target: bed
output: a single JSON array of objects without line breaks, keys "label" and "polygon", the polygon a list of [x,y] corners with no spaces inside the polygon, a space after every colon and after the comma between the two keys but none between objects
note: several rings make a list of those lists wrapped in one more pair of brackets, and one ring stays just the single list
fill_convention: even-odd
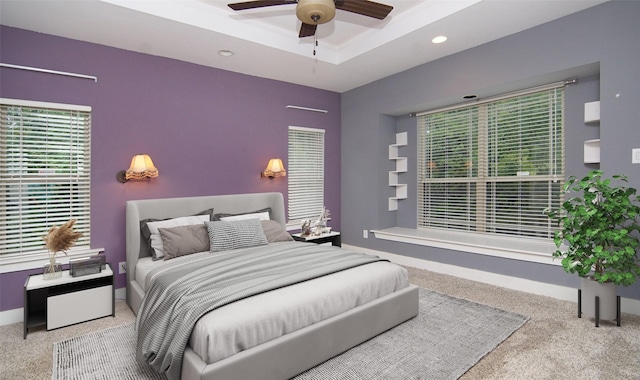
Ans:
[{"label": "bed", "polygon": [[[180,359],[179,372],[169,377],[186,379],[289,379],[417,315],[418,311],[418,287],[408,284],[406,270],[387,261],[372,261],[346,269],[244,298],[198,317]],[[139,319],[147,311],[140,306],[150,302],[157,277],[171,265],[190,271],[186,266],[205,267],[193,263],[215,260],[239,260],[243,257],[253,257],[254,253],[280,255],[280,251],[298,251],[315,256],[319,246],[302,242],[270,242],[265,246],[227,250],[215,255],[207,252],[177,257],[171,260],[152,260],[153,252],[141,230],[141,222],[147,220],[162,220],[196,215],[204,212],[219,215],[238,215],[268,210],[268,218],[283,227],[285,223],[284,197],[279,193],[244,194],[127,201],[126,207],[126,224],[127,302]],[[275,318],[291,315],[295,316],[293,326],[266,320],[270,315]],[[352,255],[341,248],[326,247],[330,254]],[[339,307],[328,304],[327,299],[340,298]],[[302,309],[311,310],[312,316],[299,317]],[[366,296],[353,290],[359,287],[366,289]],[[246,316],[246,325],[240,325],[240,316]],[[235,343],[224,347],[230,340]],[[369,260],[360,256],[357,260]],[[258,308],[259,312],[247,312]]]}]

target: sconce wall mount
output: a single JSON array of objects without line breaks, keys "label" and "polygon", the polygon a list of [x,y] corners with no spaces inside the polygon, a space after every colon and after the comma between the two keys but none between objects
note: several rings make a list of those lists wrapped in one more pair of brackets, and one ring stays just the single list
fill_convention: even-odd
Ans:
[{"label": "sconce wall mount", "polygon": [[286,176],[286,171],[282,162],[281,158],[271,158],[265,170],[260,173],[261,177],[267,177],[271,178],[278,177],[282,177]]},{"label": "sconce wall mount", "polygon": [[154,178],[158,176],[158,169],[154,165],[149,155],[143,154],[133,156],[129,169],[120,171],[116,174],[116,178],[119,182],[124,183],[131,179],[138,180],[149,178]]}]

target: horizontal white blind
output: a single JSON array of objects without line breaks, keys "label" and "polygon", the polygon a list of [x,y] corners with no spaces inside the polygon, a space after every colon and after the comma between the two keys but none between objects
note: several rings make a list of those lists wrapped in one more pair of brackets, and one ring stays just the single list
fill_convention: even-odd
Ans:
[{"label": "horizontal white blind", "polygon": [[488,119],[488,176],[491,180],[487,182],[487,208],[492,211],[487,215],[487,228],[489,232],[537,237],[552,237],[552,232],[549,228],[549,218],[541,211],[550,206],[558,207],[561,198],[560,187],[564,174],[562,115],[563,104],[562,89],[554,89],[494,102],[487,105]]},{"label": "horizontal white blind", "polygon": [[478,140],[478,108],[465,108],[418,118],[421,125],[419,136],[419,148],[420,196],[418,200],[419,218],[424,226],[462,229],[469,230],[475,223],[476,187],[471,178],[477,177],[477,170]]},{"label": "horizontal white blind", "polygon": [[419,178],[418,222],[420,227],[435,227],[497,234],[549,238],[553,236],[554,227],[543,213],[545,207],[558,207],[562,199],[561,188],[564,180],[563,111],[563,88],[555,88],[474,105],[418,116],[418,156]]},{"label": "horizontal white blind", "polygon": [[91,112],[28,105],[24,104],[0,104],[0,254],[24,254],[47,251],[42,238],[52,226],[62,224],[71,219],[78,219],[74,229],[84,234],[74,246],[81,248],[90,246],[90,144]]},{"label": "horizontal white blind", "polygon": [[287,170],[288,186],[288,216],[289,222],[295,222],[305,219],[317,218],[321,213],[324,202],[324,130],[317,129],[290,127],[288,133],[288,166]]}]

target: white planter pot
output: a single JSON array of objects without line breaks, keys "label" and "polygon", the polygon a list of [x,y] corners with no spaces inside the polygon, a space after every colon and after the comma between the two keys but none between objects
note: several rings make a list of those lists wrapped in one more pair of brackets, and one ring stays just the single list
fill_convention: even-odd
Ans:
[{"label": "white planter pot", "polygon": [[599,318],[602,320],[617,320],[617,308],[616,285],[612,283],[599,283],[589,278],[581,278],[581,287],[582,291],[581,295],[582,299],[582,311],[584,315],[591,318],[595,318],[595,297],[599,296]]}]

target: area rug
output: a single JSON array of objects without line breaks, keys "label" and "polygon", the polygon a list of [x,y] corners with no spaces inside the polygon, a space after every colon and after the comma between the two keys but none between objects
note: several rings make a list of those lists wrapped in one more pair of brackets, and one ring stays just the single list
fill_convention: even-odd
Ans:
[{"label": "area rug", "polygon": [[[457,379],[525,323],[528,317],[420,288],[420,311],[418,316],[338,356],[323,363],[296,377],[295,380],[358,379]],[[62,341],[54,344],[53,379],[77,380],[88,379],[166,379],[146,366],[135,361],[135,336],[132,323]]]}]

